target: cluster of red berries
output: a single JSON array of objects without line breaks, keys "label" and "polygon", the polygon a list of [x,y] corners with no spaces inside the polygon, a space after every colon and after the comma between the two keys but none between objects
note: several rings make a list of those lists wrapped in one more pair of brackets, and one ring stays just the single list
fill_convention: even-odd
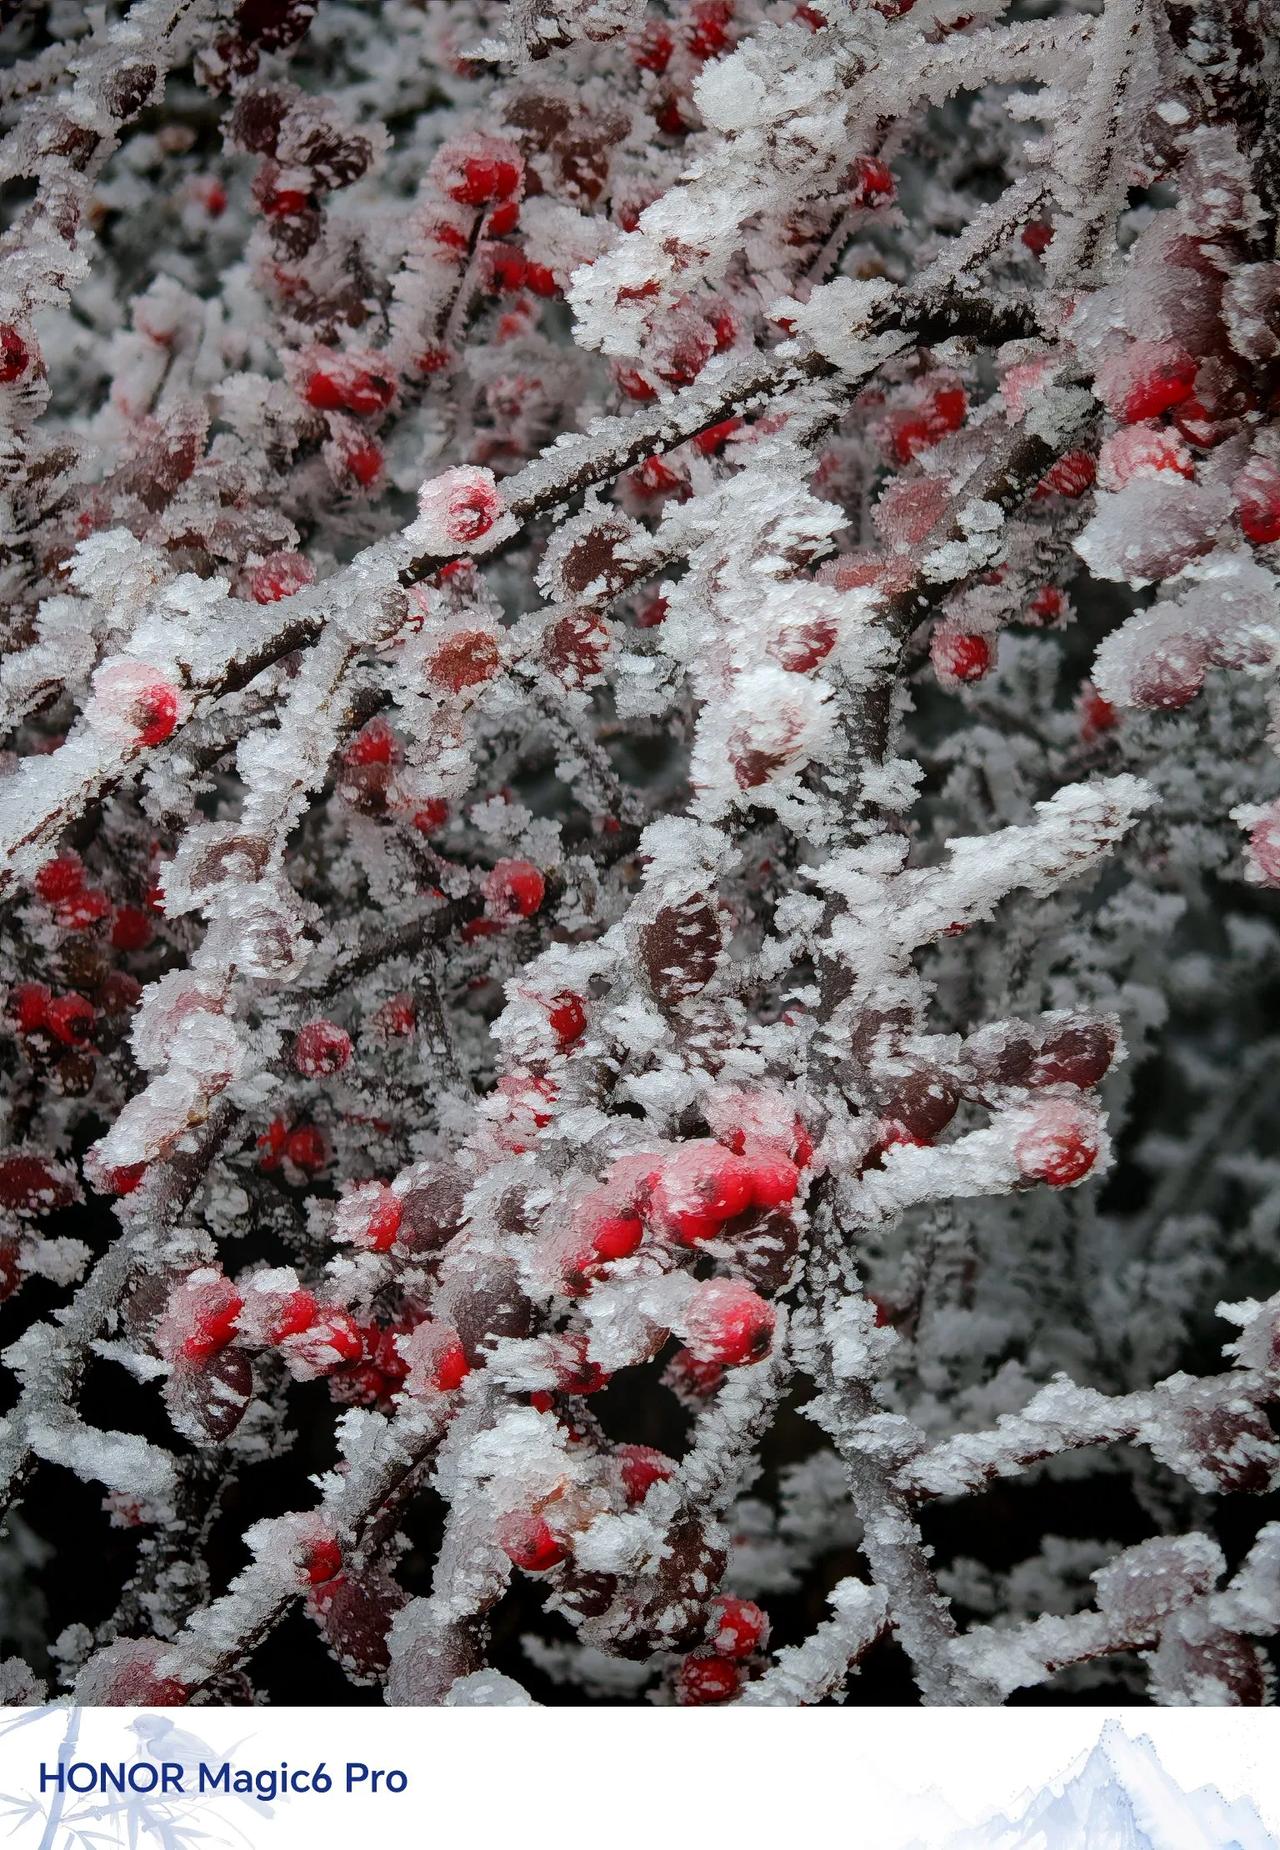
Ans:
[{"label": "cluster of red berries", "polygon": [[747,1662],[761,1653],[768,1643],[770,1626],[767,1614],[753,1601],[722,1595],[712,1602],[704,1647],[684,1657],[678,1668],[676,1691],[678,1703],[688,1706],[701,1706],[728,1702],[737,1695],[745,1678]]}]

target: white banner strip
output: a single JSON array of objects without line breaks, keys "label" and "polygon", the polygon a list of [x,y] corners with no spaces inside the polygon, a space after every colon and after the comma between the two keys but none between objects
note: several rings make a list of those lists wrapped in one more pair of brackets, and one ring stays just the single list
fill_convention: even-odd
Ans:
[{"label": "white banner strip", "polygon": [[[397,1850],[404,1844],[439,1850],[563,1850],[589,1830],[602,1847],[672,1844],[687,1850],[748,1850],[774,1843],[800,1850],[1023,1850],[1092,1850],[1086,1835],[1058,1838],[1042,1820],[1051,1801],[1060,1821],[1101,1782],[1114,1784],[1172,1834],[1137,1840],[1160,1850],[1276,1850],[1280,1845],[1280,1723],[1275,1710],[1128,1710],[1115,1717],[1096,1709],[944,1710],[893,1709],[737,1710],[271,1708],[156,1710],[53,1708],[0,1710],[0,1833],[19,1850],[95,1850],[112,1845],[188,1850],[247,1843],[255,1850]],[[1007,1821],[1028,1815],[1011,1838]]]}]

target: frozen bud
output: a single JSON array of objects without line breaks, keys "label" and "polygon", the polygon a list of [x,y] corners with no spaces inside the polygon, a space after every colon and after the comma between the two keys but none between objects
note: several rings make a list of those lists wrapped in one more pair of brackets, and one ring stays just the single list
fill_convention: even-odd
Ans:
[{"label": "frozen bud", "polygon": [[175,1429],[195,1444],[223,1444],[239,1426],[252,1397],[254,1385],[253,1368],[247,1355],[239,1347],[229,1347],[204,1359],[180,1358],[165,1382],[164,1399]]},{"label": "frozen bud", "polygon": [[1035,1086],[1068,1084],[1084,1090],[1097,1085],[1107,1072],[1115,1056],[1118,1039],[1115,1027],[1106,1021],[1075,1017],[1049,1028],[1028,1076],[1028,1083]]},{"label": "frozen bud", "polygon": [[373,1685],[385,1677],[390,1663],[388,1636],[393,1620],[407,1597],[390,1575],[379,1568],[369,1568],[358,1576],[341,1573],[313,1588],[309,1604],[334,1655],[353,1683]]},{"label": "frozen bud", "polygon": [[665,1006],[671,1006],[702,991],[714,976],[724,942],[718,912],[707,895],[696,892],[677,905],[661,907],[652,921],[639,929],[639,946],[642,965],[655,996]]}]

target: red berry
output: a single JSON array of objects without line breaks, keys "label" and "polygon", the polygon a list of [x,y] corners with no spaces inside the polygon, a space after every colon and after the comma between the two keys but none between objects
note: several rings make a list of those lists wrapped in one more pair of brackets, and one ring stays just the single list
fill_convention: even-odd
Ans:
[{"label": "red berry", "polygon": [[67,1046],[84,1046],[89,1040],[96,1012],[92,1004],[85,997],[72,993],[53,998],[48,1005],[45,1016],[45,1025],[58,1041]]},{"label": "red berry", "polygon": [[1192,396],[1198,364],[1190,354],[1170,342],[1135,342],[1119,362],[1124,378],[1117,405],[1114,394],[1107,396],[1108,405],[1123,422],[1133,424],[1155,418]]},{"label": "red berry", "polygon": [[124,1197],[136,1191],[145,1177],[147,1165],[143,1162],[109,1168],[102,1173],[102,1186],[104,1191],[117,1196]]},{"label": "red berry", "polygon": [[637,1444],[625,1444],[617,1447],[614,1455],[619,1464],[622,1484],[628,1503],[633,1506],[640,1503],[654,1483],[668,1480],[674,1474],[676,1467],[671,1459],[657,1449]]},{"label": "red berry", "polygon": [[432,1377],[434,1386],[441,1392],[453,1392],[471,1371],[461,1340],[455,1335],[449,1341],[436,1362]]},{"label": "red berry", "polygon": [[510,920],[532,916],[542,905],[545,893],[545,882],[539,870],[526,860],[504,859],[497,862],[485,879],[484,890],[486,909],[492,917]]},{"label": "red berry", "polygon": [[453,357],[449,349],[441,345],[431,345],[421,351],[416,362],[418,370],[425,375],[430,376],[446,369],[451,363]]},{"label": "red berry", "polygon": [[80,856],[69,851],[45,863],[36,875],[35,890],[40,897],[51,904],[72,898],[80,893],[84,887],[85,871]]},{"label": "red berry", "polygon": [[329,1375],[360,1361],[365,1351],[364,1335],[349,1313],[342,1309],[326,1307],[320,1310],[312,1322],[299,1331],[281,1338],[287,1357],[308,1374],[316,1376]]},{"label": "red berry", "polygon": [[944,685],[967,684],[982,679],[992,667],[992,650],[990,641],[985,635],[953,629],[941,624],[934,632],[930,649],[931,659],[939,679]]},{"label": "red berry", "polygon": [[742,1280],[713,1279],[697,1285],[685,1315],[685,1335],[690,1352],[700,1360],[729,1368],[757,1362],[769,1353],[777,1316],[772,1306]]},{"label": "red berry", "polygon": [[484,231],[487,236],[495,238],[505,237],[515,230],[519,221],[519,201],[509,200],[493,208],[485,222]]},{"label": "red berry", "polygon": [[647,1210],[657,1226],[683,1244],[691,1244],[701,1239],[714,1237],[724,1222],[735,1218],[753,1203],[753,1171],[749,1162],[711,1141],[688,1144],[661,1165]]},{"label": "red berry", "polygon": [[1046,1109],[1033,1126],[1019,1137],[1013,1154],[1024,1181],[1040,1181],[1056,1188],[1067,1187],[1081,1180],[1094,1167],[1099,1151],[1096,1134],[1089,1120],[1065,1106],[1058,1111]]},{"label": "red berry", "polygon": [[269,1344],[276,1345],[311,1328],[315,1322],[318,1312],[317,1301],[310,1291],[300,1288],[287,1294],[281,1301],[267,1327],[266,1339]]},{"label": "red berry", "polygon": [[554,271],[547,266],[526,260],[524,281],[527,288],[540,298],[548,299],[560,292]]},{"label": "red berry", "polygon": [[729,1659],[709,1654],[695,1654],[684,1658],[679,1670],[677,1698],[682,1705],[699,1706],[718,1704],[732,1700],[737,1695],[742,1679],[740,1668]]},{"label": "red berry", "polygon": [[849,204],[855,208],[871,207],[893,198],[895,191],[895,184],[892,172],[885,162],[875,157],[859,156],[852,165],[846,183],[849,188]]},{"label": "red berry", "polygon": [[685,486],[685,479],[661,458],[656,456],[645,459],[629,478],[639,492],[649,496],[679,493]]},{"label": "red berry", "polygon": [[325,1135],[318,1127],[311,1125],[302,1125],[289,1134],[284,1146],[284,1153],[295,1166],[307,1173],[317,1173],[327,1165],[329,1158],[329,1147]]},{"label": "red berry", "polygon": [[23,981],[13,986],[9,993],[9,1008],[19,1032],[26,1036],[46,1027],[48,1011],[53,994],[47,985]]},{"label": "red berry", "polygon": [[307,1583],[314,1586],[331,1581],[342,1569],[342,1553],[338,1542],[332,1538],[326,1537],[316,1539],[304,1545],[300,1564],[302,1573]]},{"label": "red berry", "polygon": [[663,1378],[665,1382],[683,1401],[694,1402],[705,1400],[718,1391],[724,1379],[725,1370],[721,1363],[700,1360],[685,1346],[673,1356]]},{"label": "red berry", "polygon": [[568,1559],[568,1550],[542,1517],[531,1514],[512,1514],[503,1518],[498,1525],[497,1540],[514,1564],[528,1573],[544,1573]]},{"label": "red berry", "polygon": [[253,189],[254,195],[265,217],[282,218],[298,216],[307,211],[310,195],[298,189],[280,188],[255,184]]},{"label": "red berry", "polygon": [[565,991],[554,997],[548,1011],[548,1022],[561,1048],[566,1048],[579,1039],[585,1030],[587,1023],[586,1011],[582,999],[574,993]]},{"label": "red berry", "polygon": [[1254,865],[1268,885],[1280,886],[1280,814],[1273,810],[1258,820],[1250,830],[1249,841],[1250,854]]},{"label": "red berry", "polygon": [[763,1649],[768,1639],[770,1627],[768,1617],[755,1602],[730,1596],[722,1596],[713,1602],[707,1636],[709,1647],[717,1656],[730,1659],[745,1659]]},{"label": "red berry", "polygon": [[591,1228],[592,1249],[599,1259],[608,1262],[628,1257],[638,1249],[643,1239],[643,1222],[637,1217],[614,1216],[601,1218]]},{"label": "red berry", "polygon": [[75,1198],[73,1190],[42,1157],[20,1153],[0,1159],[0,1207],[23,1214],[43,1214],[68,1205]]},{"label": "red berry", "polygon": [[412,818],[413,827],[421,833],[430,834],[442,828],[449,819],[449,806],[443,798],[430,798],[414,811]]},{"label": "red berry", "polygon": [[6,1302],[20,1287],[23,1276],[20,1261],[20,1245],[18,1241],[4,1238],[0,1243],[0,1302]]},{"label": "red berry", "polygon": [[383,467],[383,451],[376,442],[368,441],[354,444],[345,452],[344,463],[348,473],[363,487],[369,487],[378,479]]},{"label": "red berry", "polygon": [[637,402],[649,402],[657,398],[657,388],[637,369],[629,367],[617,367],[614,372],[619,388],[625,396]]},{"label": "red berry", "polygon": [[413,1034],[417,1024],[416,1008],[411,996],[403,995],[390,998],[379,1007],[374,1018],[374,1024],[380,1032],[390,1037],[400,1038]]},{"label": "red berry", "polygon": [[665,24],[655,19],[647,22],[639,38],[632,46],[631,54],[633,62],[638,68],[661,74],[667,67],[673,52],[674,44],[671,34]]},{"label": "red berry", "polygon": [[304,395],[307,402],[315,408],[326,410],[338,410],[343,408],[345,401],[343,392],[338,380],[334,374],[318,368],[307,379]]},{"label": "red berry", "polygon": [[836,641],[836,626],[831,619],[820,618],[788,631],[768,644],[768,654],[790,672],[805,673],[818,666],[830,653]]},{"label": "red berry", "polygon": [[288,1127],[283,1119],[277,1117],[271,1121],[266,1131],[258,1136],[256,1140],[257,1146],[263,1153],[259,1160],[259,1166],[264,1170],[270,1170],[277,1167],[284,1153],[288,1135]]},{"label": "red berry", "polygon": [[346,410],[356,416],[373,416],[385,411],[396,397],[396,381],[389,372],[356,367],[344,383],[343,403]]},{"label": "red berry", "polygon": [[750,1180],[752,1204],[759,1209],[768,1210],[781,1207],[794,1199],[799,1189],[799,1172],[796,1165],[781,1155],[752,1159]]},{"label": "red berry", "polygon": [[717,423],[698,433],[692,440],[695,448],[702,454],[708,456],[718,452],[735,432],[743,427],[742,418],[731,417]]},{"label": "red berry", "polygon": [[463,205],[480,206],[507,199],[519,189],[523,175],[523,164],[518,153],[499,142],[488,142],[482,152],[457,157],[444,150],[443,159],[450,163],[450,177],[443,188],[451,198]]},{"label": "red berry", "polygon": [[359,1238],[359,1244],[371,1251],[387,1251],[395,1244],[402,1218],[402,1206],[400,1198],[388,1186],[382,1186],[377,1197],[368,1204],[369,1211]]},{"label": "red berry", "polygon": [[526,279],[526,261],[522,252],[510,246],[498,245],[487,249],[486,254],[487,283],[490,291],[496,294],[517,292],[524,286]]},{"label": "red berry", "polygon": [[293,1050],[293,1063],[298,1073],[310,1078],[328,1077],[346,1067],[352,1056],[352,1042],[346,1031],[333,1022],[321,1019],[307,1024],[298,1031]]},{"label": "red berry", "polygon": [[354,767],[394,763],[399,755],[399,743],[393,730],[381,718],[374,718],[367,723],[346,746],[343,754],[344,762]]},{"label": "red berry", "polygon": [[1051,622],[1062,614],[1066,602],[1063,592],[1055,586],[1044,586],[1037,590],[1028,602],[1028,613],[1041,622]]},{"label": "red berry", "polygon": [[1233,487],[1239,525],[1246,538],[1256,545],[1268,545],[1280,540],[1280,464],[1266,457],[1254,457],[1236,478]]},{"label": "red berry", "polygon": [[189,1331],[181,1345],[181,1355],[192,1360],[203,1360],[215,1355],[228,1346],[236,1334],[239,1314],[243,1308],[243,1300],[228,1280],[221,1279],[202,1286],[198,1302],[193,1306]]},{"label": "red berry", "polygon": [[1153,651],[1132,673],[1130,688],[1132,699],[1139,707],[1164,711],[1179,710],[1195,698],[1203,685],[1206,669],[1205,653],[1202,644],[1195,638],[1186,637],[1173,640]]},{"label": "red berry", "polygon": [[1034,221],[1024,227],[1020,235],[1024,245],[1036,255],[1041,255],[1053,239],[1053,227],[1042,221]]},{"label": "red berry", "polygon": [[690,24],[686,31],[686,43],[693,57],[700,61],[717,55],[729,46],[728,26],[734,15],[732,0],[695,0],[690,16]]},{"label": "red berry", "polygon": [[58,924],[68,931],[80,931],[87,930],[110,915],[112,908],[106,894],[94,889],[86,889],[56,904],[55,915]]},{"label": "red berry", "polygon": [[142,692],[131,708],[130,719],[140,744],[149,747],[162,743],[172,735],[177,726],[180,708],[177,690],[164,681],[158,681]]},{"label": "red berry", "polygon": [[460,545],[470,544],[490,531],[502,511],[502,503],[496,491],[484,484],[474,484],[461,489],[449,502],[446,518],[447,533],[451,542]]},{"label": "red berry", "polygon": [[128,952],[144,949],[152,942],[154,930],[149,912],[137,907],[125,906],[118,909],[114,918],[110,935],[112,945],[117,949]]},{"label": "red berry", "polygon": [[15,382],[29,367],[31,360],[30,348],[12,324],[0,324],[0,386]]},{"label": "red berry", "polygon": [[1081,721],[1080,732],[1083,743],[1091,743],[1118,723],[1118,715],[1115,707],[1087,683],[1082,692],[1079,705]]}]

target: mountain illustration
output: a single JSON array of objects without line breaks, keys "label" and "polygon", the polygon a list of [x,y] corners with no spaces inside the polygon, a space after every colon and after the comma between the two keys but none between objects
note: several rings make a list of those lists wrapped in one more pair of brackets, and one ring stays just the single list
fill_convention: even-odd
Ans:
[{"label": "mountain illustration", "polygon": [[1280,1850],[1280,1845],[1248,1798],[1229,1801],[1211,1785],[1186,1792],[1161,1764],[1153,1744],[1145,1737],[1130,1738],[1116,1721],[1106,1723],[1097,1744],[1056,1779],[1006,1814],[994,1816],[975,1828],[928,1840],[936,1850]]}]

